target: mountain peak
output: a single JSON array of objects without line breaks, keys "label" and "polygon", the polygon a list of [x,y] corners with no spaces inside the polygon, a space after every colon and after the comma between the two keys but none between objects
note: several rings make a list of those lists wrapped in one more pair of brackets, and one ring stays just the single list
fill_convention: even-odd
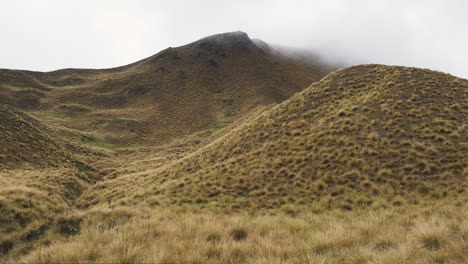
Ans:
[{"label": "mountain peak", "polygon": [[222,40],[237,41],[241,40],[246,41],[251,41],[251,40],[248,35],[248,34],[242,31],[232,31],[234,32],[229,32],[211,35],[201,39],[199,40]]},{"label": "mountain peak", "polygon": [[189,45],[199,47],[203,49],[210,50],[216,47],[222,46],[231,48],[235,50],[247,51],[256,46],[254,44],[246,33],[242,31],[233,31],[235,32],[230,32],[212,35],[201,39]]}]

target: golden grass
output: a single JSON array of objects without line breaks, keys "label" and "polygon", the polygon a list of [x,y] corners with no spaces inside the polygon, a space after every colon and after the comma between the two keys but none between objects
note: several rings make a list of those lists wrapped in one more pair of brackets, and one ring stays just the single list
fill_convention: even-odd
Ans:
[{"label": "golden grass", "polygon": [[[218,35],[183,46],[164,50],[153,56],[123,67],[99,70],[89,70],[69,69],[46,73],[8,70],[0,70],[0,103],[28,111],[45,122],[60,125],[62,130],[76,129],[79,133],[103,135],[100,143],[122,146],[142,144],[163,144],[176,138],[185,136],[202,130],[219,128],[221,124],[233,122],[258,106],[281,102],[303,89],[312,82],[317,81],[333,69],[318,62],[312,65],[266,52],[254,44],[245,33],[238,35],[229,33]],[[66,135],[69,140],[79,144],[76,135]]]},{"label": "golden grass", "polygon": [[[263,95],[264,81],[255,82],[243,95],[235,94],[240,89],[227,81],[230,90],[213,90],[211,108],[198,109],[206,91],[191,90],[194,84],[202,87],[205,81],[195,82],[191,76],[211,76],[200,67],[164,72],[164,80],[186,90],[190,106],[167,115],[182,104],[179,91],[170,91],[168,101],[158,105],[157,89],[151,90],[157,77],[148,77],[142,72],[159,70],[155,62],[162,64],[193,60],[192,49],[207,48],[202,40],[177,50],[170,49],[154,57],[121,69],[90,73],[71,70],[75,78],[64,78],[69,72],[52,73],[46,78],[38,74],[31,80],[11,79],[17,83],[37,85],[54,95],[40,100],[51,100],[46,108],[59,102],[64,104],[53,109],[67,109],[67,118],[49,117],[33,112],[44,124],[10,108],[0,108],[0,118],[4,121],[0,133],[7,141],[0,142],[0,202],[0,262],[43,262],[199,263],[466,263],[468,259],[467,187],[468,161],[467,97],[468,81],[428,70],[376,65],[357,66],[335,72],[279,105],[252,109],[281,95]],[[175,139],[163,146],[138,145],[122,148],[126,144],[154,142],[159,135],[161,140]],[[99,146],[113,142],[122,147],[101,151]],[[218,77],[225,78],[229,67],[221,68]],[[139,77],[143,79],[142,86],[129,86]],[[249,63],[242,55],[233,65]],[[91,147],[87,143],[93,138],[100,142]],[[224,65],[219,61],[207,67],[219,67]],[[147,98],[155,99],[159,109],[153,109],[154,102]],[[68,86],[58,92],[57,84]],[[179,120],[166,127],[167,120]],[[193,119],[193,112],[201,114]]]},{"label": "golden grass", "polygon": [[290,204],[315,210],[374,208],[423,203],[454,197],[465,193],[468,186],[466,169],[468,164],[467,147],[468,130],[466,124],[468,103],[465,94],[468,87],[468,81],[445,74],[421,69],[375,65],[362,65],[335,72],[284,102],[268,111],[262,112],[234,127],[228,127],[224,134],[191,154],[163,166],[155,166],[153,170],[139,170],[136,165],[134,172],[119,173],[112,179],[103,181],[87,191],[79,200],[79,204],[85,207],[104,203],[110,199],[117,205],[165,205],[198,204],[203,207],[239,210],[250,209],[254,210],[280,208]]},{"label": "golden grass", "polygon": [[146,209],[116,208],[112,209],[100,208],[75,213],[75,217],[82,219],[81,232],[74,236],[64,235],[57,231],[50,232],[48,237],[54,237],[51,246],[39,246],[27,256],[7,259],[7,261],[26,263],[331,263],[392,263],[397,264],[462,263],[468,261],[468,219],[466,203],[458,207],[448,203],[426,208],[416,207],[402,207],[379,210],[353,212],[331,211],[320,214],[302,212],[296,216],[282,214],[272,215],[218,214],[187,207],[181,207],[177,209],[159,208],[151,210]]},{"label": "golden grass", "polygon": [[6,105],[0,105],[0,136],[1,140],[0,149],[0,170],[9,168],[30,167],[60,167],[68,166],[72,167],[76,161],[57,141],[48,136],[40,122],[23,113],[12,108]]},{"label": "golden grass", "polygon": [[33,241],[42,235],[44,229],[47,229],[50,223],[54,219],[56,215],[63,213],[71,208],[76,198],[80,196],[83,190],[92,184],[93,180],[90,176],[75,169],[59,168],[49,169],[19,170],[9,170],[0,172],[0,244],[10,241],[12,247],[22,242],[28,242]]}]

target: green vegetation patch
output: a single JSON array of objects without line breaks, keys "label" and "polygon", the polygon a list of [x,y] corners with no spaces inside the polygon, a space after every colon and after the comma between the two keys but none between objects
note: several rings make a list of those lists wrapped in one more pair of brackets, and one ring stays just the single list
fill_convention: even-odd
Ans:
[{"label": "green vegetation patch", "polygon": [[219,122],[219,124],[218,122],[214,128],[213,127],[213,132],[217,132],[231,124],[230,122]]},{"label": "green vegetation patch", "polygon": [[115,118],[113,119],[111,119],[110,122],[112,124],[116,124],[120,123],[124,121],[123,119]]},{"label": "green vegetation patch", "polygon": [[102,136],[98,134],[94,134],[90,135],[82,135],[79,137],[79,141],[83,144],[93,144],[97,142],[102,139]]},{"label": "green vegetation patch", "polygon": [[226,111],[225,114],[226,117],[232,117],[237,115],[238,114],[234,111]]},{"label": "green vegetation patch", "polygon": [[219,102],[221,105],[222,106],[232,106],[234,103],[234,99],[220,99]]},{"label": "green vegetation patch", "polygon": [[67,120],[71,118],[67,115],[63,113],[51,111],[44,111],[44,112],[47,116],[55,119],[58,119]]}]

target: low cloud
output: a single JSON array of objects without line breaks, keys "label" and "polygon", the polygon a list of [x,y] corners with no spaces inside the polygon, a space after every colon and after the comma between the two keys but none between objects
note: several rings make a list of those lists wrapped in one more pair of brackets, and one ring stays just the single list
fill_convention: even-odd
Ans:
[{"label": "low cloud", "polygon": [[179,46],[211,34],[240,30],[247,32],[251,38],[258,38],[277,45],[295,47],[319,54],[323,58],[348,65],[370,63],[413,66],[443,71],[462,77],[468,78],[468,34],[465,34],[468,17],[464,14],[468,8],[468,2],[455,0],[373,1],[369,0],[291,1],[220,1],[216,0],[194,1],[104,0],[100,1],[19,0],[3,3],[0,18],[2,39],[0,46],[0,68],[15,68],[45,71],[68,67],[89,68],[104,68],[122,65],[147,57],[169,46]]}]

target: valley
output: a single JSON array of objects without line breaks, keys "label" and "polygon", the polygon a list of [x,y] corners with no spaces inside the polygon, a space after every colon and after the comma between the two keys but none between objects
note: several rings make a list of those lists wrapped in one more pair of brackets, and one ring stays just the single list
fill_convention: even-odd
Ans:
[{"label": "valley", "polygon": [[318,59],[304,60],[289,56],[242,32],[233,32],[210,36],[180,47],[168,48],[153,56],[125,66],[109,69],[64,69],[48,73],[0,69],[0,262],[11,263],[466,263],[468,259],[468,126],[468,80],[427,69],[371,64],[340,68]]}]

